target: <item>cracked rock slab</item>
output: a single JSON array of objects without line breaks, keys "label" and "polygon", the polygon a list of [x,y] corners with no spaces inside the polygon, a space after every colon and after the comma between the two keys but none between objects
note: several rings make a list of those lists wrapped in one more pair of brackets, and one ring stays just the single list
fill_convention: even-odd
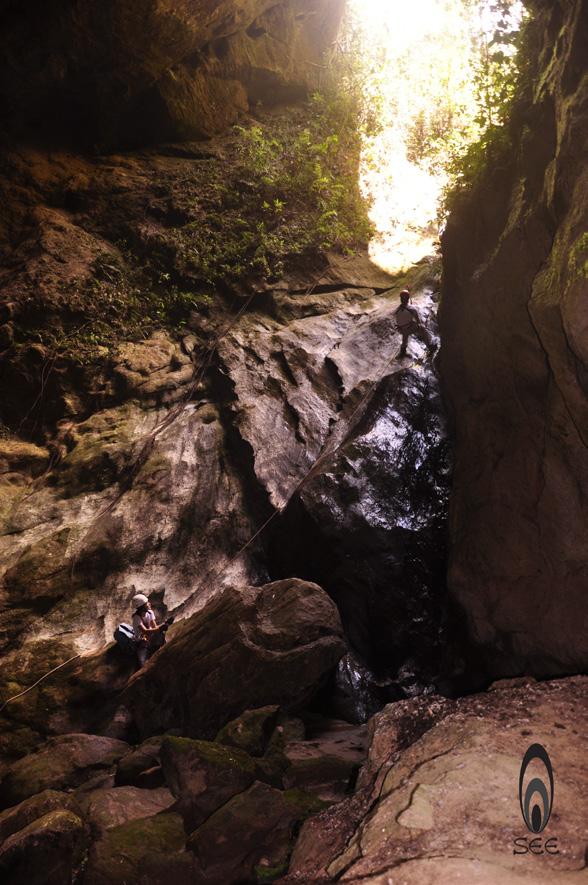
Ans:
[{"label": "cracked rock slab", "polygon": [[[331,808],[305,826],[295,849],[287,882],[318,881],[367,882],[382,885],[468,883],[517,885],[521,882],[575,884],[586,880],[586,850],[588,843],[588,774],[586,770],[588,710],[588,678],[575,677],[555,682],[497,686],[493,691],[452,702],[429,698],[392,705],[376,718],[371,744],[378,749],[367,763],[355,797]],[[555,786],[551,817],[535,849],[544,853],[514,854],[535,837],[524,823],[519,804],[519,775],[524,754],[533,742],[546,748],[554,770]],[[416,727],[411,735],[406,729],[406,715],[412,716]],[[550,844],[557,854],[544,851],[546,839],[558,840]],[[381,752],[388,738],[389,753]],[[330,835],[331,852],[325,851]],[[425,732],[417,727],[421,719]]]}]

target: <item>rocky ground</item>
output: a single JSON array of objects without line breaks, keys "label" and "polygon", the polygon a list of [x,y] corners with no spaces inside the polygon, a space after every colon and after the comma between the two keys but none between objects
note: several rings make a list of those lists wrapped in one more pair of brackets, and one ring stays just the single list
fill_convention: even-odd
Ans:
[{"label": "rocky ground", "polygon": [[[431,691],[445,652],[446,612],[443,594],[444,522],[449,476],[449,449],[434,366],[419,341],[411,343],[409,358],[397,359],[400,340],[392,322],[399,288],[408,280],[388,278],[363,258],[332,257],[318,278],[301,275],[260,290],[243,313],[226,308],[208,329],[200,314],[177,341],[161,330],[141,342],[120,343],[110,362],[111,377],[122,379],[112,405],[59,421],[42,446],[13,434],[2,439],[4,528],[2,537],[4,697],[12,696],[76,653],[83,655],[1,710],[3,760],[0,794],[6,828],[0,864],[8,881],[161,882],[173,875],[190,882],[270,881],[284,874],[302,821],[351,793],[366,752],[365,719],[386,701]],[[176,614],[167,644],[141,672],[109,642],[115,625],[129,617],[129,600],[136,591],[147,592],[160,614]],[[426,261],[408,276],[415,289],[415,303],[435,336],[436,266]],[[241,549],[270,516],[273,521],[251,546]],[[206,344],[223,332],[211,359]]]},{"label": "rocky ground", "polygon": [[[588,679],[579,677],[544,684],[525,679],[498,682],[485,693],[454,701],[435,695],[390,704],[370,720],[368,728],[325,719],[308,708],[309,696],[345,649],[337,609],[318,586],[292,580],[223,596],[183,623],[181,633],[136,675],[120,698],[135,733],[134,743],[96,734],[76,733],[53,737],[34,752],[3,769],[0,792],[0,870],[6,883],[163,883],[169,881],[223,885],[280,881],[290,884],[327,882],[418,883],[434,882],[577,883],[585,880],[587,841],[586,721]],[[521,761],[530,743],[546,746],[554,769],[555,787],[550,821],[532,853],[522,853],[532,839],[522,819],[517,791]]]},{"label": "rocky ground", "polygon": [[[425,885],[429,883],[542,883],[579,883],[585,881],[588,826],[586,754],[587,678],[580,677],[538,684],[524,679],[497,682],[487,692],[455,701],[434,697],[390,705],[370,721],[370,747],[367,761],[360,773],[355,794],[305,823],[295,847],[286,882],[366,882],[384,885]],[[548,751],[554,770],[555,787],[551,819],[531,853],[527,850],[533,837],[523,822],[518,799],[518,779],[523,756],[530,744],[540,742]],[[546,842],[552,838],[551,847],[557,854],[546,851]]]}]

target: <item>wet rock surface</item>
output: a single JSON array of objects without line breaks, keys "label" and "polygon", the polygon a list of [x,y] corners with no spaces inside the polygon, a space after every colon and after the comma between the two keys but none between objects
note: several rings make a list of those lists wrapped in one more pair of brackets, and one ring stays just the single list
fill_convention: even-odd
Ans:
[{"label": "wet rock surface", "polygon": [[[368,414],[363,415],[334,453],[325,457],[295,497],[284,516],[284,533],[299,537],[299,547],[292,543],[284,556],[286,571],[300,561],[334,597],[353,648],[372,666],[385,672],[395,672],[412,656],[434,667],[435,649],[441,639],[446,556],[445,531],[450,471],[450,456],[437,380],[429,365],[403,370],[382,380],[374,387]],[[285,546],[279,534],[276,545]]]}]

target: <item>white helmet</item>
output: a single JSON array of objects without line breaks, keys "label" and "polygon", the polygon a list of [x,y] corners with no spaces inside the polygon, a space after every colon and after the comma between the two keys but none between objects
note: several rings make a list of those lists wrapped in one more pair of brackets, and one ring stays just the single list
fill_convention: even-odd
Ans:
[{"label": "white helmet", "polygon": [[132,605],[135,610],[143,606],[149,602],[148,598],[143,594],[138,593],[132,599]]}]

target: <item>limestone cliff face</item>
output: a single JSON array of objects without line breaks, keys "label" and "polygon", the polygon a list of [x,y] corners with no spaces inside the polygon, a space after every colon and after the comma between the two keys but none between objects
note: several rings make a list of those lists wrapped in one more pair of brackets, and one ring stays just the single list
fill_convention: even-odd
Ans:
[{"label": "limestone cliff face", "polygon": [[588,3],[578,0],[572,3],[534,3],[527,88],[519,103],[511,127],[512,151],[492,166],[455,209],[443,239],[445,281],[440,323],[443,342],[442,373],[456,428],[456,457],[451,515],[452,556],[449,576],[451,591],[466,612],[471,636],[484,651],[491,668],[498,672],[530,671],[539,674],[576,672],[588,665],[587,594],[588,579],[587,493],[588,489],[588,210],[588,170],[585,147],[588,139]]},{"label": "limestone cliff face", "polygon": [[20,4],[6,0],[0,4],[1,61],[0,66],[0,102],[8,129],[61,138],[66,131],[71,142],[94,145],[136,144],[165,139],[208,136],[223,129],[243,110],[260,99],[278,101],[287,96],[299,95],[318,83],[322,53],[335,36],[343,6],[342,0],[220,0],[131,0],[87,0],[73,5],[56,0],[41,4]]}]

